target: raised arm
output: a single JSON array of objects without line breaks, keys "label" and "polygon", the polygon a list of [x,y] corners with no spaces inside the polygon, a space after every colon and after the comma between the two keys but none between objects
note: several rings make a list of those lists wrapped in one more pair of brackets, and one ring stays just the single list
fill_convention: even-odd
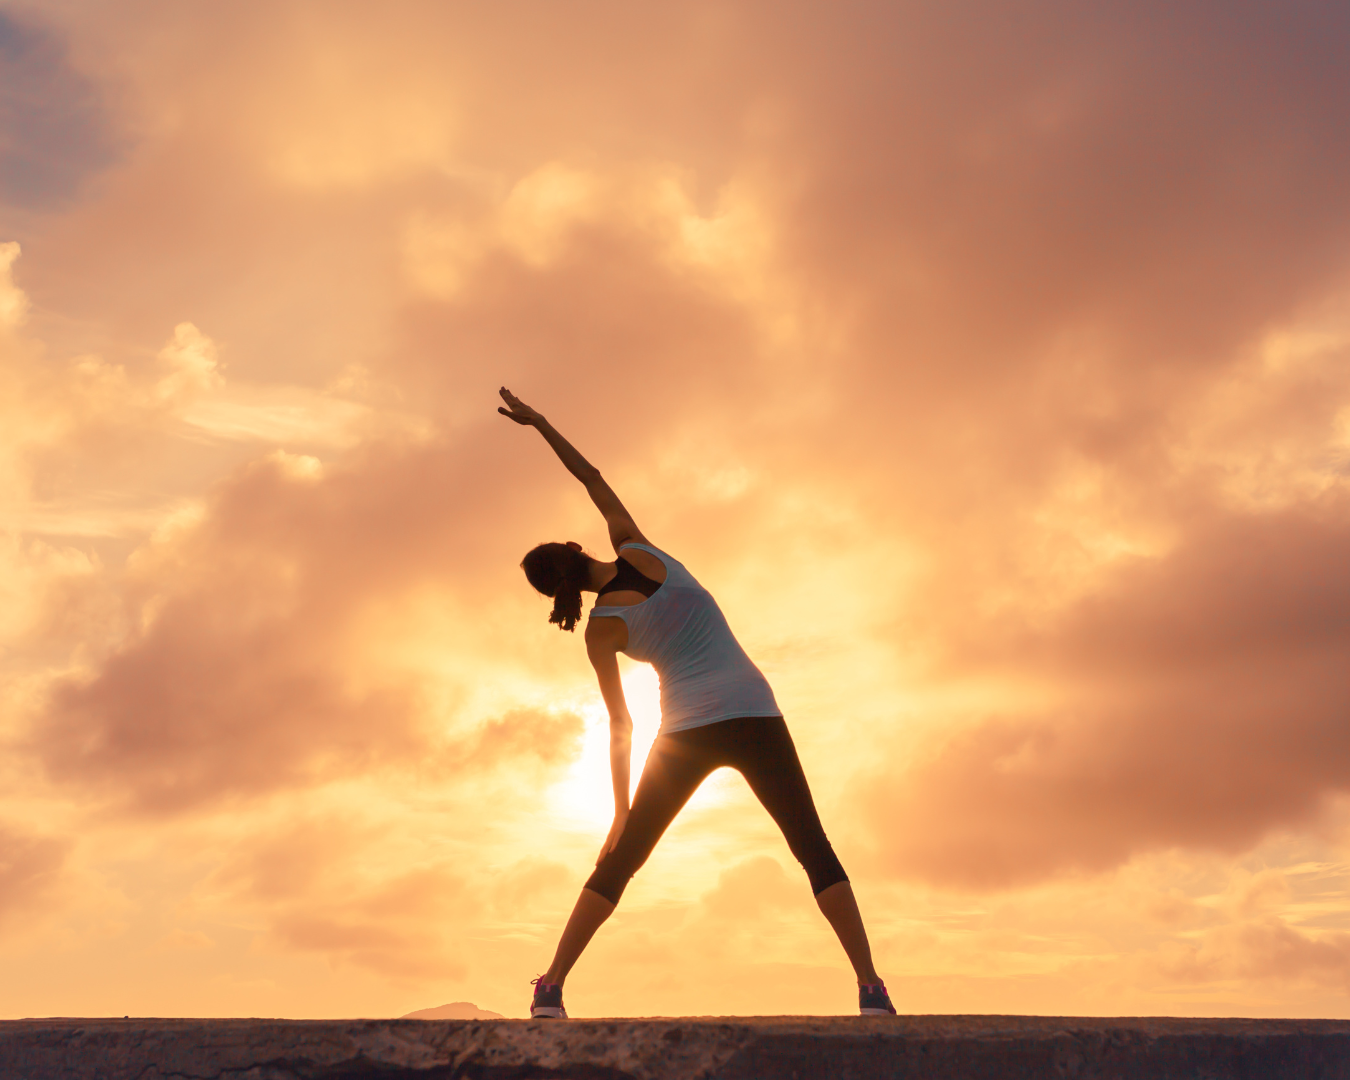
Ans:
[{"label": "raised arm", "polygon": [[597,469],[592,465],[540,414],[502,387],[499,392],[507,407],[498,407],[498,412],[521,425],[535,427],[553,449],[567,469],[585,486],[588,493],[607,523],[611,541],[616,551],[622,544],[630,542],[646,543],[646,539],[637,527],[629,513]]}]

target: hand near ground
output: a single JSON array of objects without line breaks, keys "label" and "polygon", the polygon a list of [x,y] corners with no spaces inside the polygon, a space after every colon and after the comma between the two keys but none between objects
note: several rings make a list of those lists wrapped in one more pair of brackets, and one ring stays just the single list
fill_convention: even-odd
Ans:
[{"label": "hand near ground", "polygon": [[614,820],[604,845],[596,861],[597,865],[612,851],[616,848],[626,825],[628,817],[628,809],[615,813]]},{"label": "hand near ground", "polygon": [[498,412],[519,424],[527,426],[537,426],[544,421],[544,417],[535,410],[516,397],[504,387],[500,387],[499,394],[506,403],[507,408],[498,408]]}]

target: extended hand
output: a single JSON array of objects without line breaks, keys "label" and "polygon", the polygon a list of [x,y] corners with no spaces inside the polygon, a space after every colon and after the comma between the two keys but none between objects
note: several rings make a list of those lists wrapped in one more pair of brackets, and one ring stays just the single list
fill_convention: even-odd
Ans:
[{"label": "extended hand", "polygon": [[597,859],[597,865],[604,859],[606,855],[615,849],[624,830],[628,816],[628,810],[616,811],[614,820],[605,842]]},{"label": "extended hand", "polygon": [[498,407],[498,412],[519,424],[529,426],[537,426],[544,421],[544,417],[512,394],[506,387],[501,387],[498,392],[508,407],[504,408]]}]

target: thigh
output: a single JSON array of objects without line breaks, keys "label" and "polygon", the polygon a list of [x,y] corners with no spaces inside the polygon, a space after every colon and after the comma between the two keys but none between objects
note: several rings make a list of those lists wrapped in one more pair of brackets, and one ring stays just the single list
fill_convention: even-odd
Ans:
[{"label": "thigh", "polygon": [[714,759],[701,744],[674,734],[657,738],[649,754],[637,786],[624,830],[616,847],[599,865],[606,868],[610,863],[631,873],[643,864],[666,829],[694,792],[715,766]]},{"label": "thigh", "polygon": [[729,764],[741,772],[753,792],[781,830],[793,854],[806,863],[804,856],[815,847],[827,841],[801,764],[785,722],[781,717],[763,717],[735,721],[741,727],[729,751]]}]

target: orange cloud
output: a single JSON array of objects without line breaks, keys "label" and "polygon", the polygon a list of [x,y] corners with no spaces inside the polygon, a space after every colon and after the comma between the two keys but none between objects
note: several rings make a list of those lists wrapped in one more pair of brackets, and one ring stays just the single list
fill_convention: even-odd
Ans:
[{"label": "orange cloud", "polygon": [[1350,705],[1342,665],[1350,640],[1350,577],[1342,556],[1350,539],[1344,507],[1335,500],[1317,512],[1222,517],[1202,523],[1169,555],[1121,566],[1094,592],[1043,625],[975,627],[948,662],[962,674],[993,666],[1054,687],[1061,704],[1038,712],[1002,711],[954,733],[906,772],[873,782],[870,820],[906,823],[878,837],[895,867],[960,885],[1008,885],[1067,870],[1099,871],[1119,864],[1140,851],[1178,845],[1234,851],[1247,850],[1272,830],[1308,825],[1350,780],[1350,752],[1339,719]]},{"label": "orange cloud", "polygon": [[[708,583],[783,702],[832,838],[865,900],[883,966],[905,971],[909,1008],[1343,1011],[1343,886],[1309,881],[1345,860],[1348,469],[1350,454],[1346,24],[1327,5],[908,5],[485,6],[240,3],[210,10],[139,1],[0,16],[15,109],[0,118],[0,192],[10,230],[0,251],[0,607],[0,819],[34,824],[5,838],[7,926],[30,928],[52,874],[78,873],[119,915],[61,910],[37,960],[16,931],[1,944],[18,986],[56,969],[103,994],[78,1008],[128,1011],[110,972],[145,968],[144,1009],[249,1010],[257,1000],[394,1016],[457,996],[516,1012],[600,840],[575,788],[592,774],[603,717],[582,649],[552,629],[516,564],[536,541],[573,538],[605,551],[595,514],[543,445],[494,416],[492,393],[505,382],[557,422],[612,480],[648,533]],[[720,778],[664,841],[577,977],[578,1002],[631,1009],[618,984],[671,1011],[763,1010],[835,1009],[836,950],[761,813]],[[154,964],[205,939],[198,979],[182,990]],[[364,973],[347,997],[328,962]]]},{"label": "orange cloud", "polygon": [[0,921],[7,921],[39,908],[54,890],[71,845],[68,841],[0,825]]}]

